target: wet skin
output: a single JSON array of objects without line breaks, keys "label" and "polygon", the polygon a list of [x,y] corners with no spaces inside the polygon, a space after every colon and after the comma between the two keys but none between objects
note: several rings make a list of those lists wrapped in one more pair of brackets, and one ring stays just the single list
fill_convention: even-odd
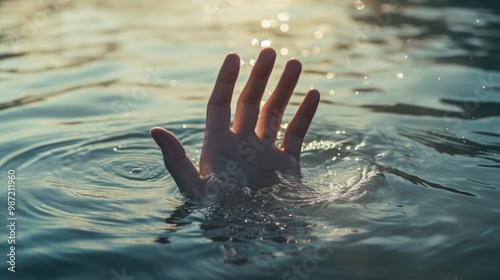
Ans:
[{"label": "wet skin", "polygon": [[181,143],[175,135],[166,129],[159,127],[152,128],[150,134],[161,149],[165,165],[181,191],[188,195],[200,194],[203,188],[214,174],[228,174],[240,183],[253,188],[265,186],[266,177],[276,171],[283,171],[300,175],[300,158],[302,143],[319,103],[320,95],[316,89],[310,89],[286,129],[281,144],[277,147],[276,140],[284,112],[299,78],[302,66],[299,60],[293,59],[289,60],[275,89],[261,109],[261,101],[276,58],[276,51],[271,48],[266,48],[261,51],[238,101],[233,123],[231,128],[231,101],[240,66],[240,57],[234,53],[227,55],[221,67],[212,93],[208,101],[204,142],[200,160],[199,170],[193,165]]}]

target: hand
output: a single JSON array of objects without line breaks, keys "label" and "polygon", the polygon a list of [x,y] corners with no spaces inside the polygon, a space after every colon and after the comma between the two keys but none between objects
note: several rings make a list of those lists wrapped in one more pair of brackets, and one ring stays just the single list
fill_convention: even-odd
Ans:
[{"label": "hand", "polygon": [[275,143],[285,109],[296,85],[301,71],[301,63],[295,59],[288,61],[278,84],[270,97],[260,111],[261,100],[275,61],[276,53],[273,48],[265,48],[261,52],[253,68],[250,76],[238,100],[234,121],[231,129],[231,100],[240,65],[240,57],[236,54],[232,53],[227,56],[221,68],[207,107],[205,138],[200,160],[200,170],[198,171],[186,154],[181,142],[167,129],[156,127],[151,129],[150,133],[162,151],[165,165],[181,191],[189,195],[199,194],[212,176],[219,174],[229,175],[240,183],[253,189],[263,187],[267,176],[277,171],[291,172],[300,176],[300,156],[303,139],[314,115],[319,102],[319,93],[315,88],[309,91],[285,131],[282,142],[278,148]]}]

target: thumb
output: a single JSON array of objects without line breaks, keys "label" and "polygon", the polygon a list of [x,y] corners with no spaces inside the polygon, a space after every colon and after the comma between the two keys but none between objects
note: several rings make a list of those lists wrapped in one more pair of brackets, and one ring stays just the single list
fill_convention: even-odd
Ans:
[{"label": "thumb", "polygon": [[176,136],[166,129],[158,127],[155,127],[150,130],[150,134],[162,151],[165,166],[173,178],[181,192],[192,193],[194,189],[200,186],[202,182],[199,173],[191,161],[187,156],[184,148]]}]

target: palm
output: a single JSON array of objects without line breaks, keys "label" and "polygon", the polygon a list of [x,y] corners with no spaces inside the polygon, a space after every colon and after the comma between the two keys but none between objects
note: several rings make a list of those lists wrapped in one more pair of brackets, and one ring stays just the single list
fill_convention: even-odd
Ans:
[{"label": "palm", "polygon": [[273,144],[259,138],[255,132],[248,132],[248,134],[226,131],[212,134],[208,132],[205,139],[205,148],[202,153],[200,161],[200,173],[203,175],[224,173],[235,178],[240,182],[250,187],[255,188],[263,184],[262,179],[265,179],[266,175],[276,170],[287,171],[298,174],[300,170],[298,160],[286,151],[280,150]]},{"label": "palm", "polygon": [[153,128],[150,133],[162,150],[165,164],[181,191],[192,194],[201,189],[212,174],[224,173],[232,177],[241,183],[253,188],[261,187],[262,179],[269,173],[276,171],[287,171],[300,174],[299,160],[302,142],[319,102],[319,92],[315,90],[310,90],[286,129],[282,143],[277,147],[275,143],[284,111],[300,75],[301,65],[298,60],[290,60],[287,64],[280,80],[273,93],[261,110],[260,104],[276,55],[272,48],[262,50],[247,83],[239,99],[232,128],[230,121],[231,111],[230,107],[231,99],[239,69],[240,58],[235,54],[229,54],[221,68],[212,94],[208,103],[205,139],[200,160],[200,171],[197,170],[187,156],[179,140],[170,132],[162,128]]}]

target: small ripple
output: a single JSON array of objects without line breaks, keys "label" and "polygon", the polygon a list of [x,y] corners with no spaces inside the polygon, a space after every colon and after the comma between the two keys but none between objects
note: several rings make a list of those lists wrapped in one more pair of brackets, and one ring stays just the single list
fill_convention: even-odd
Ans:
[{"label": "small ripple", "polygon": [[[116,152],[113,157],[102,159],[98,166],[100,171],[103,176],[110,180],[116,179],[120,179],[136,181],[154,181],[159,178],[164,174],[163,167],[157,159],[152,155],[149,158],[148,155],[137,154],[137,150],[144,150],[144,147],[130,147],[130,150],[127,150],[121,145],[112,149]],[[133,158],[134,162],[130,162],[131,158]]]},{"label": "small ripple", "polygon": [[119,158],[115,158],[102,162],[99,167],[99,168],[106,173],[112,174],[129,180],[150,180],[155,178],[158,176],[155,171],[157,171],[154,164],[141,162],[137,163],[123,163]]},{"label": "small ripple", "polygon": [[135,187],[139,186],[148,187],[153,182],[163,179],[165,175],[165,169],[162,163],[158,158],[158,150],[147,134],[131,133],[127,132],[106,137],[97,141],[87,142],[75,149],[70,150],[55,167],[56,172],[64,176],[70,175],[72,181],[79,179],[83,183],[90,182],[103,186],[113,187],[118,186],[127,188],[132,185]]},{"label": "small ripple", "polygon": [[164,180],[166,173],[158,150],[148,134],[144,133],[121,132],[103,137],[97,140],[91,140],[76,136],[63,139],[53,139],[45,141],[41,139],[28,147],[7,156],[3,165],[32,170],[37,170],[37,174],[45,174],[51,177],[59,185],[77,185],[84,186],[90,183],[103,187],[120,188],[134,186],[150,187],[152,182]]}]

